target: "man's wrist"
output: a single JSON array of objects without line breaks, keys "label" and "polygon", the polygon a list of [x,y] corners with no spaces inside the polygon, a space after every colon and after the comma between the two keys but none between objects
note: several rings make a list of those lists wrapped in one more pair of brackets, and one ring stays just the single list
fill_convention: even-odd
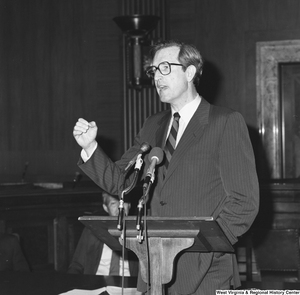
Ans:
[{"label": "man's wrist", "polygon": [[88,157],[92,157],[91,156],[95,150],[97,146],[97,142],[95,140],[93,141],[85,148],[84,149],[84,150],[86,153]]},{"label": "man's wrist", "polygon": [[81,156],[84,162],[86,162],[93,154],[97,148],[97,141],[93,141],[87,148],[83,148],[82,153],[81,151]]}]

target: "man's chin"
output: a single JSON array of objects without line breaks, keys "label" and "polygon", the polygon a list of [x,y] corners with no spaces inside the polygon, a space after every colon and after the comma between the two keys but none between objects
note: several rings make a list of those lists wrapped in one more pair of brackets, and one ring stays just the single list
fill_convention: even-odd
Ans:
[{"label": "man's chin", "polygon": [[160,101],[164,103],[168,103],[168,99],[167,98],[163,93],[159,93],[159,95]]}]

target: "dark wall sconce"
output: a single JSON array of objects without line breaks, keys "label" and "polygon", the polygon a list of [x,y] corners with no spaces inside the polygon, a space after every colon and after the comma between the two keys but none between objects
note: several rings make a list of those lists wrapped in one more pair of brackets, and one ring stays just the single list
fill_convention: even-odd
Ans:
[{"label": "dark wall sconce", "polygon": [[150,15],[140,15],[136,14],[134,15],[119,16],[114,18],[112,18],[125,35],[126,45],[124,49],[126,58],[125,64],[126,68],[126,79],[129,85],[135,88],[139,88],[147,85],[151,85],[151,80],[145,75],[144,70],[144,66],[146,62],[145,57],[147,55],[152,41],[149,36],[149,33],[155,29],[160,18],[156,16]]}]

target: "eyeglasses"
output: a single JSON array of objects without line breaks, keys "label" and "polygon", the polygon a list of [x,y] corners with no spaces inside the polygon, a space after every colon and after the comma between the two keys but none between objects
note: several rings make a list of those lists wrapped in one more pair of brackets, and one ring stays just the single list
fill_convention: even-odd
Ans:
[{"label": "eyeglasses", "polygon": [[184,65],[182,64],[174,63],[170,63],[166,61],[162,62],[156,67],[157,66],[151,66],[146,69],[146,73],[148,77],[153,79],[157,70],[163,75],[169,75],[171,72],[171,65],[182,66]]}]

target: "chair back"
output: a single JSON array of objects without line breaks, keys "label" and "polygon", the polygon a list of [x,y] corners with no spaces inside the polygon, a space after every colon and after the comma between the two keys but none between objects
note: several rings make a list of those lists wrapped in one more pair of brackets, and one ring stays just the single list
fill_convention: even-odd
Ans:
[{"label": "chair back", "polygon": [[258,270],[260,271],[262,279],[280,279],[284,281],[296,281],[300,280],[300,268],[299,229],[269,229],[267,230],[254,230],[252,236],[253,248]]}]

